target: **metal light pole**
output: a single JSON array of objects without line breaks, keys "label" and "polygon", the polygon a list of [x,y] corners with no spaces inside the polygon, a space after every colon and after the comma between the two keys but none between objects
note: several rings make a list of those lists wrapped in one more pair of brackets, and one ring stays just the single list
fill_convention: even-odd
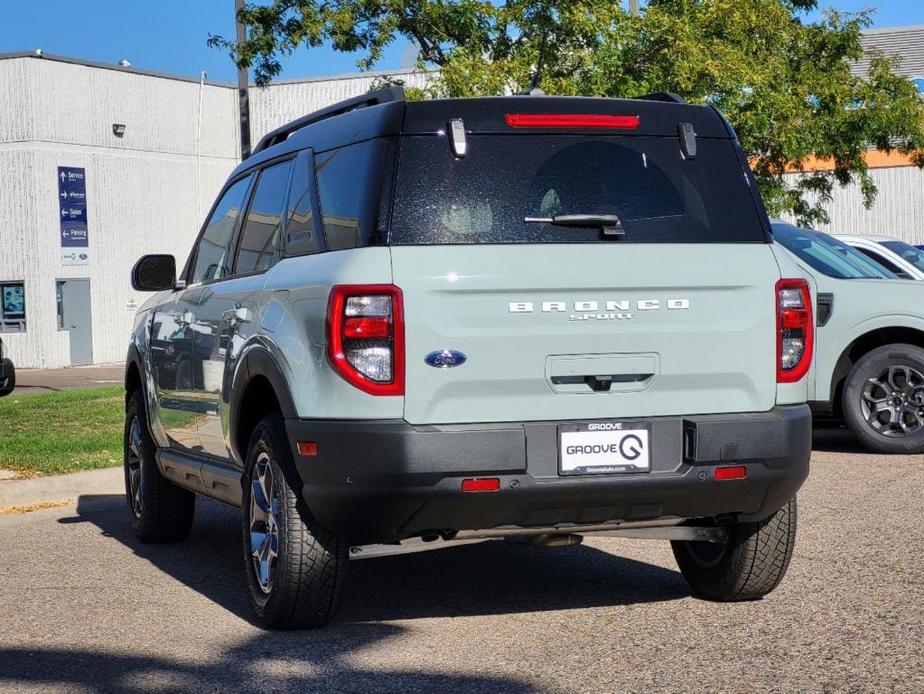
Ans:
[{"label": "metal light pole", "polygon": [[[246,68],[238,67],[238,83],[240,130],[241,156],[242,160],[248,158],[251,152],[249,101],[249,74]],[[235,0],[236,41],[239,51],[246,39],[246,29],[239,19],[239,12],[244,8],[244,0]]]},{"label": "metal light pole", "polygon": [[629,0],[630,15],[637,17],[640,16],[640,0]]}]

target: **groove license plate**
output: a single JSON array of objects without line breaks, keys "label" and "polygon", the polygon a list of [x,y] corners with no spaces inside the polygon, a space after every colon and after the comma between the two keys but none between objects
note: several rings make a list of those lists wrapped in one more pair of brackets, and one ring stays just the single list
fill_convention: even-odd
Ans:
[{"label": "groove license plate", "polygon": [[650,470],[650,425],[636,423],[599,422],[586,424],[559,427],[559,473],[563,475],[579,475],[636,472],[646,472]]}]

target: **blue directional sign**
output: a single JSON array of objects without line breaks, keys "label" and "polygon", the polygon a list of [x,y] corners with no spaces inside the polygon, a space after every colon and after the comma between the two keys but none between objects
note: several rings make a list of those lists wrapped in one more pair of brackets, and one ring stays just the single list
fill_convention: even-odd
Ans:
[{"label": "blue directional sign", "polygon": [[61,238],[61,246],[65,248],[81,247],[85,248],[89,246],[87,219],[86,181],[84,168],[72,167],[58,167],[58,181],[59,215]]}]

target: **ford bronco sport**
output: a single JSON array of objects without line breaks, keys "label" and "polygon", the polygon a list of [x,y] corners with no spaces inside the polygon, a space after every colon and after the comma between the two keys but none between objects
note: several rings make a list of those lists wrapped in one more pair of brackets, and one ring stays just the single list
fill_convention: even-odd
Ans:
[{"label": "ford bronco sport", "polygon": [[665,95],[619,100],[535,96],[408,102],[396,88],[361,96],[304,117],[267,135],[225,184],[178,279],[172,256],[144,256],[132,270],[135,288],[159,292],[140,309],[128,353],[125,469],[128,509],[141,541],[179,541],[190,531],[196,493],[242,508],[243,561],[252,605],[268,627],[317,627],[329,622],[344,583],[348,559],[516,535],[547,545],[570,544],[591,533],[670,539],[681,571],[696,593],[712,600],[755,600],[772,590],[783,577],[794,547],[797,491],[808,474],[811,416],[805,401],[814,327],[811,293],[792,258],[772,244],[769,222],[734,134],[718,112]]},{"label": "ford bronco sport", "polygon": [[921,301],[922,289],[918,282],[898,279],[891,271],[842,241],[821,233],[776,221],[772,225],[775,240],[793,254],[817,293],[817,336],[813,368],[808,383],[809,403],[816,415],[842,419],[858,442],[874,452],[892,454],[924,454],[924,312]]}]

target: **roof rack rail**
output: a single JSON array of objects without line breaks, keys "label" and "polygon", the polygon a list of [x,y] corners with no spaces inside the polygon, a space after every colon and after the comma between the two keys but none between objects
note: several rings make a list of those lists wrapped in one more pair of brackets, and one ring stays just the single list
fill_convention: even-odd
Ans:
[{"label": "roof rack rail", "polygon": [[645,100],[660,101],[684,104],[688,103],[683,97],[675,93],[667,92],[656,92],[635,97],[634,98],[641,100]]},{"label": "roof rack rail", "polygon": [[251,156],[271,147],[284,141],[293,133],[307,126],[332,117],[366,107],[385,103],[405,100],[405,93],[402,86],[394,86],[363,94],[334,104],[311,113],[284,125],[264,135],[253,150]]}]

